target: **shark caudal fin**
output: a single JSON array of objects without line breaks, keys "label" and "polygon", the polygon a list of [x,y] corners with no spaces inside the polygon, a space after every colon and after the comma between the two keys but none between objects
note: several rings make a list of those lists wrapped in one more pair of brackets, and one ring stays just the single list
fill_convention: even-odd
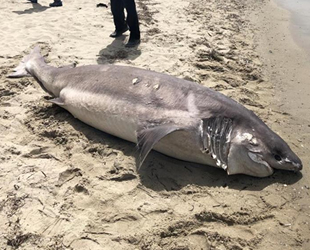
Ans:
[{"label": "shark caudal fin", "polygon": [[36,46],[31,52],[30,54],[24,57],[20,63],[14,70],[15,71],[7,76],[10,78],[18,78],[26,76],[31,76],[31,74],[29,71],[30,67],[29,62],[34,59],[42,58],[43,59],[42,55],[40,53],[40,47],[38,46]]}]

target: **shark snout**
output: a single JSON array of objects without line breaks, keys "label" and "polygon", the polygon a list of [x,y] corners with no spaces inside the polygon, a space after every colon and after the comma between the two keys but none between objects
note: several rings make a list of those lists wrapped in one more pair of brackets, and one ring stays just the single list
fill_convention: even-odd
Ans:
[{"label": "shark snout", "polygon": [[293,170],[295,172],[301,171],[303,169],[303,165],[301,160],[296,156],[295,158],[291,157],[294,158],[290,160],[286,159],[285,162],[289,165],[291,165],[291,170]]},{"label": "shark snout", "polygon": [[299,162],[288,162],[285,164],[284,164],[282,169],[286,169],[289,170],[296,172],[298,172],[302,170],[303,166],[301,161],[297,161]]},{"label": "shark snout", "polygon": [[302,163],[297,163],[293,164],[293,165],[295,169],[294,169],[297,173],[297,171],[301,171],[303,168],[303,167]]},{"label": "shark snout", "polygon": [[286,158],[279,161],[275,161],[271,158],[268,159],[271,161],[268,161],[269,165],[273,168],[275,169],[286,170],[297,172],[301,171],[303,169],[303,165],[300,159],[296,157],[294,158],[296,159],[292,159]]}]

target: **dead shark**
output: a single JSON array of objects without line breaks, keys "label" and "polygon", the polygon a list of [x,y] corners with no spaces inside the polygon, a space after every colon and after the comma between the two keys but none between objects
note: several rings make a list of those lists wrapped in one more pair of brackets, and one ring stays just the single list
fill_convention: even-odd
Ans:
[{"label": "dead shark", "polygon": [[222,168],[230,175],[235,174],[244,174],[260,177],[265,177],[271,175],[275,169],[298,171],[302,170],[302,162],[284,141],[251,111],[225,95],[195,83],[164,74],[133,67],[112,65],[92,65],[73,68],[67,67],[57,68],[47,65],[40,53],[40,48],[36,47],[29,55],[25,57],[9,77],[34,76],[43,89],[54,97],[51,101],[69,111],[76,118],[100,130],[131,142],[137,143],[139,150],[139,168],[149,152],[153,149],[169,156],[186,161],[209,165]]}]

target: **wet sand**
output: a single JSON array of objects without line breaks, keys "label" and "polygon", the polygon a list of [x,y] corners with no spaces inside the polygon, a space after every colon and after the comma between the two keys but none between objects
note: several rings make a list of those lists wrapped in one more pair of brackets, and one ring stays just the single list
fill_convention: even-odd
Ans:
[{"label": "wet sand", "polygon": [[291,19],[290,28],[293,34],[294,38],[300,46],[302,46],[309,57],[309,62],[310,60],[310,1],[306,0],[291,1],[289,0],[277,0],[276,3],[283,8],[287,9],[291,14]]},{"label": "wet sand", "polygon": [[[151,1],[137,0],[142,34],[142,44],[136,49],[124,49],[123,44],[128,38],[128,33],[115,41],[108,36],[114,29],[110,9],[96,7],[97,2],[66,0],[62,8],[47,8],[49,1],[43,0],[34,5],[18,0],[10,0],[2,3],[0,29],[0,156],[0,249],[7,249],[175,249],[310,249],[309,200],[309,169],[310,125],[308,113],[309,92],[305,85],[308,80],[305,53],[295,42],[290,32],[290,14],[272,2],[214,0],[210,1],[193,0]],[[78,65],[114,63],[141,67],[192,80],[228,95],[255,112],[275,131],[280,134],[303,160],[304,168],[300,174],[277,170],[273,176],[260,179],[241,175],[229,176],[221,169],[179,161],[154,152],[149,155],[142,169],[137,173],[135,165],[135,145],[98,131],[76,120],[66,111],[47,102],[48,96],[32,78],[9,79],[5,77],[33,47],[39,44],[50,65],[59,66],[74,63]]]}]

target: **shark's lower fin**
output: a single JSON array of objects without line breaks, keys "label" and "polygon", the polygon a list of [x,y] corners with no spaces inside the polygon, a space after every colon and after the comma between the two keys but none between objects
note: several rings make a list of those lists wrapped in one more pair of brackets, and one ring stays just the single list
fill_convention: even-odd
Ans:
[{"label": "shark's lower fin", "polygon": [[167,124],[149,128],[144,128],[137,131],[137,145],[139,149],[139,161],[138,168],[140,168],[149,152],[151,151],[155,144],[159,142],[162,138],[176,131],[182,130],[184,129],[176,125]]},{"label": "shark's lower fin", "polygon": [[65,105],[64,101],[61,97],[57,97],[59,98],[55,98],[48,101],[52,103],[53,103],[59,106],[64,106]]}]

